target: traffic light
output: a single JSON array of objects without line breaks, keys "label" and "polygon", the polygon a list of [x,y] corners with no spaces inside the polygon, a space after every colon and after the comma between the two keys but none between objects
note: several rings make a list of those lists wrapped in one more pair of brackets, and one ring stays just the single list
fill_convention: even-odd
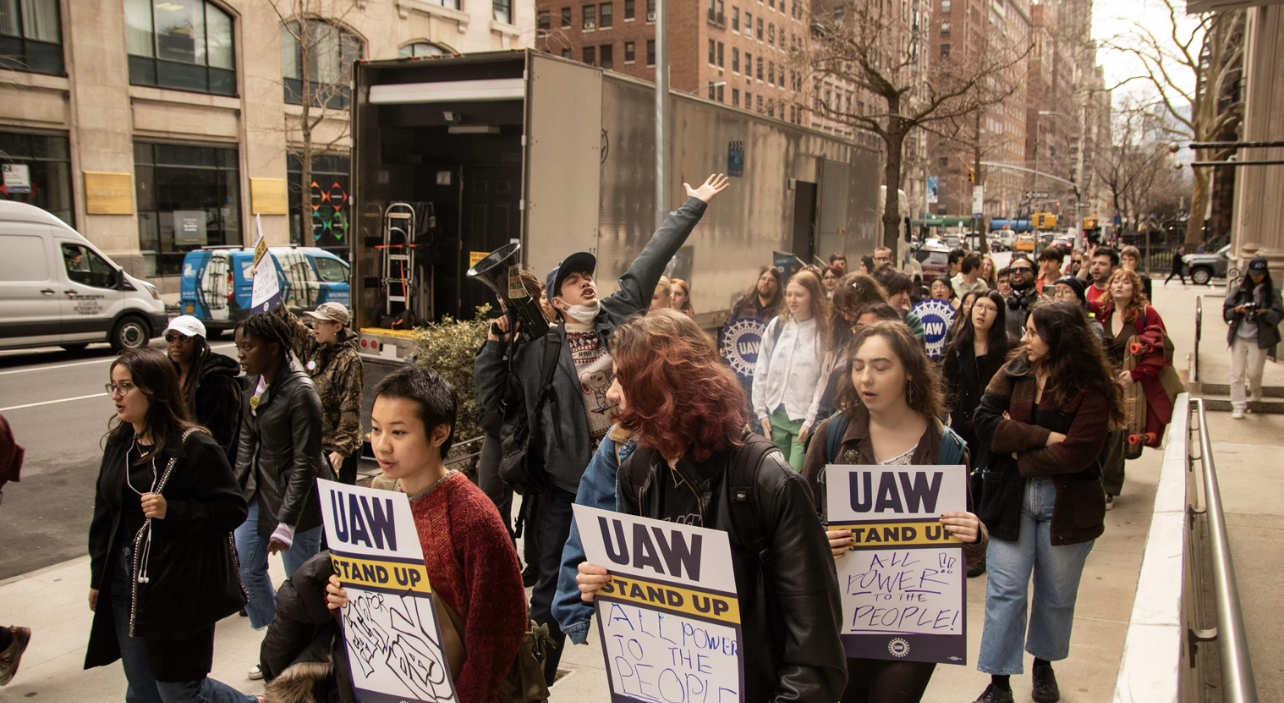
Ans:
[{"label": "traffic light", "polygon": [[969,168],[968,171],[969,182],[974,183],[976,182],[975,168]]}]

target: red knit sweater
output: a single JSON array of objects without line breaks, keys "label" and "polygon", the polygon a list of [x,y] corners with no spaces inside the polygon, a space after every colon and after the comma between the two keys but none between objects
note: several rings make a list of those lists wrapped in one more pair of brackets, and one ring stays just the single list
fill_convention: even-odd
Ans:
[{"label": "red knit sweater", "polygon": [[516,551],[494,505],[484,493],[461,474],[453,474],[424,498],[412,501],[411,505],[432,590],[458,613],[466,625],[462,634],[468,659],[455,683],[460,703],[495,703],[500,686],[507,678],[528,625],[525,595]]}]

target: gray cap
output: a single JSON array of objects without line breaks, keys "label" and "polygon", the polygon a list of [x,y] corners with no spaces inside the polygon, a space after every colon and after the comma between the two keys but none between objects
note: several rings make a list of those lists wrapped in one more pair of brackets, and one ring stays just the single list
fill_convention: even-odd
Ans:
[{"label": "gray cap", "polygon": [[315,311],[305,312],[304,314],[318,320],[323,320],[340,323],[346,327],[348,326],[351,318],[350,314],[346,307],[341,304],[332,302],[327,302],[318,306]]}]

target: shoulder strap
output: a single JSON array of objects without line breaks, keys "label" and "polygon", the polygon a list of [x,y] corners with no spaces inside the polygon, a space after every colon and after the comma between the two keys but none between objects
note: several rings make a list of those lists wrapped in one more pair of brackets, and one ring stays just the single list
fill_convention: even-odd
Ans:
[{"label": "shoulder strap", "polygon": [[842,439],[850,425],[850,418],[841,410],[836,410],[829,420],[826,439],[827,455],[827,463],[832,464],[836,462],[842,443]]},{"label": "shoulder strap", "polygon": [[[541,380],[537,397],[533,410],[534,417],[528,419],[532,432],[539,422],[544,402],[551,396],[555,405],[557,400],[552,388],[552,382],[557,366],[561,345],[560,328],[554,328],[549,330],[544,339],[544,355],[541,365]],[[564,445],[560,422],[555,422],[553,427],[558,445]]]},{"label": "shoulder strap", "polygon": [[938,456],[938,464],[943,465],[955,465],[963,462],[967,445],[956,431],[948,427],[942,427],[943,431]]},{"label": "shoulder strap", "polygon": [[758,506],[753,497],[757,473],[767,454],[778,449],[774,443],[763,437],[752,435],[743,446],[735,449],[729,463],[727,481],[730,518],[736,534],[742,545],[756,554],[760,563],[766,566],[768,562],[768,540],[764,530],[764,521],[758,513]]},{"label": "shoulder strap", "polygon": [[768,325],[772,327],[771,336],[773,347],[782,335],[784,324],[781,317],[777,316]]}]

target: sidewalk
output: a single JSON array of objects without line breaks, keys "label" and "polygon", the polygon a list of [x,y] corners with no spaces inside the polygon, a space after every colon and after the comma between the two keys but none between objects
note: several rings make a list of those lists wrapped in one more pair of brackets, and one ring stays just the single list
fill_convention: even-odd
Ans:
[{"label": "sidewalk", "polygon": [[[1284,700],[1284,671],[1267,638],[1284,627],[1284,615],[1269,606],[1282,573],[1279,559],[1249,561],[1252,555],[1277,553],[1275,537],[1284,536],[1284,508],[1277,503],[1284,481],[1259,458],[1282,455],[1284,447],[1267,454],[1259,445],[1284,435],[1284,416],[1254,416],[1237,423],[1223,413],[1210,418],[1240,585],[1262,700]],[[1161,453],[1149,450],[1141,459],[1129,463],[1126,489],[1106,518],[1106,529],[1089,558],[1080,591],[1070,658],[1057,666],[1063,701],[1070,703],[1109,702],[1114,686],[1152,506]],[[119,665],[81,671],[92,614],[86,606],[89,573],[87,556],[0,583],[0,623],[31,626],[34,636],[15,680],[0,691],[0,701],[38,700],[47,703],[122,700],[126,684]],[[981,693],[989,679],[974,668],[984,622],[985,576],[968,581],[969,665],[938,667],[925,697],[928,703],[967,703]],[[246,681],[245,671],[256,662],[262,633],[253,632],[244,618],[232,617],[218,624],[214,677],[247,693],[262,693],[261,682]],[[561,665],[573,671],[553,688],[552,703],[607,701],[610,695],[595,627],[588,646],[568,646]],[[1194,343],[1194,297],[1214,291],[1195,286],[1164,288],[1156,281],[1157,306],[1178,348],[1177,368],[1186,373],[1185,355]],[[1224,329],[1217,316],[1205,315],[1204,366],[1211,371],[1216,357],[1225,357]],[[1027,675],[1013,679],[1017,702],[1029,701],[1028,658]],[[277,585],[284,579],[279,560],[273,559],[272,576]]]}]

